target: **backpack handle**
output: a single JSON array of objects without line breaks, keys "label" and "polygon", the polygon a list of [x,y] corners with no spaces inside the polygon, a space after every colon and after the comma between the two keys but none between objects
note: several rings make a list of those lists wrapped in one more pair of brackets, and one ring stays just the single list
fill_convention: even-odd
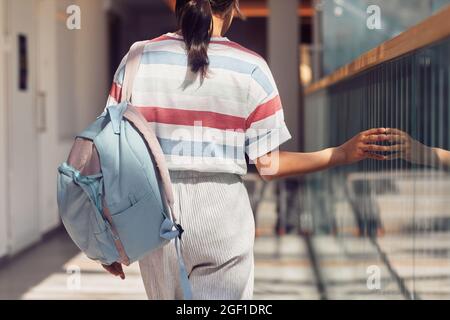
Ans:
[{"label": "backpack handle", "polygon": [[129,104],[131,101],[131,99],[134,81],[140,65],[140,61],[146,45],[149,41],[139,41],[132,45],[128,54],[125,70],[124,80],[122,85],[122,89],[121,102],[127,101]]},{"label": "backpack handle", "polygon": [[121,123],[122,119],[127,107],[127,103],[120,103],[120,104],[108,107],[107,111],[109,115],[113,131],[116,134],[120,134]]}]

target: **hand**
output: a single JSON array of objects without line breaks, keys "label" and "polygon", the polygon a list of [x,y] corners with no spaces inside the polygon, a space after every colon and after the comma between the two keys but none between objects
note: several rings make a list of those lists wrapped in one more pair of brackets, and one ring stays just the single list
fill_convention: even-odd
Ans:
[{"label": "hand", "polygon": [[400,148],[399,152],[395,154],[388,156],[389,160],[400,158],[409,162],[413,164],[428,164],[433,165],[437,161],[435,153],[431,148],[425,145],[414,139],[408,134],[401,130],[393,128],[388,128],[387,132],[391,137],[390,141],[395,141]]},{"label": "hand", "polygon": [[102,264],[103,268],[113,275],[116,276],[121,276],[119,277],[123,280],[125,279],[125,275],[121,264],[117,262],[114,262],[114,263],[110,265],[106,265]]},{"label": "hand", "polygon": [[369,158],[379,160],[388,160],[388,156],[377,154],[374,152],[388,152],[397,151],[401,148],[399,145],[383,146],[374,143],[385,141],[390,141],[394,138],[386,133],[388,133],[388,129],[382,128],[373,129],[367,130],[358,134],[340,146],[335,149],[335,156],[338,164],[350,164]]}]

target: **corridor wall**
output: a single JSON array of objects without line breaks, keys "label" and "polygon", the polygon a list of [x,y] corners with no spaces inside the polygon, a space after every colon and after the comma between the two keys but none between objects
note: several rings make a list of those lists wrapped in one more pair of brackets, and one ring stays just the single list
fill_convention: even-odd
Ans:
[{"label": "corridor wall", "polygon": [[[108,62],[108,33],[106,19],[107,8],[102,1],[35,0],[0,0],[0,187],[0,258],[14,255],[40,240],[42,236],[60,226],[56,202],[56,171],[58,164],[65,160],[75,134],[80,131],[102,111],[105,105],[110,85]],[[70,30],[67,26],[67,20],[72,13],[66,9],[71,5],[78,5],[81,10],[81,29]],[[28,76],[26,89],[18,88],[19,67],[25,66]],[[19,45],[21,37],[25,43],[20,56]],[[24,168],[31,170],[29,174],[25,174]]]}]

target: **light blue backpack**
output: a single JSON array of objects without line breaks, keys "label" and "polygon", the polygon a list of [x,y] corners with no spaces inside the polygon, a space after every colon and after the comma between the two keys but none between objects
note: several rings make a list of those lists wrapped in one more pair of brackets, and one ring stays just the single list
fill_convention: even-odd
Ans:
[{"label": "light blue backpack", "polygon": [[58,168],[58,203],[60,216],[65,227],[73,241],[88,257],[107,265],[117,262],[128,265],[138,260],[152,251],[174,240],[179,262],[181,283],[185,299],[191,299],[190,285],[180,251],[180,241],[183,230],[174,217],[172,188],[163,153],[154,132],[145,119],[130,103],[133,82],[146,42],[139,42],[132,46],[128,55],[122,92],[122,101],[118,105],[110,106],[83,132],[77,136],[67,161]]}]

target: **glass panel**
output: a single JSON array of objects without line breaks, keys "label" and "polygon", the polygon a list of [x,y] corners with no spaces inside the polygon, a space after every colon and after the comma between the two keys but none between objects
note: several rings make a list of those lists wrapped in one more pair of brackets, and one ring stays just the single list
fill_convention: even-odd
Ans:
[{"label": "glass panel", "polygon": [[[450,4],[450,0],[392,0],[388,1],[380,0],[320,0],[318,6],[321,10],[323,53],[323,73],[327,75],[342,66],[349,63],[364,53],[415,25],[446,5]],[[370,6],[377,6],[379,11],[380,28],[372,28],[379,12],[368,10]]]},{"label": "glass panel", "polygon": [[[448,60],[450,53],[450,38],[439,43],[380,65],[311,95],[307,96],[305,118],[310,127],[305,133],[308,151],[316,150],[329,145],[339,145],[358,132],[374,127],[395,128],[410,147],[401,159],[383,162],[367,160],[352,166],[342,167],[308,177],[305,183],[304,211],[311,214],[313,230],[312,245],[317,258],[326,297],[332,299],[350,298],[429,299],[450,299],[450,150],[450,98],[450,67]],[[322,128],[310,123],[326,123]]]}]

